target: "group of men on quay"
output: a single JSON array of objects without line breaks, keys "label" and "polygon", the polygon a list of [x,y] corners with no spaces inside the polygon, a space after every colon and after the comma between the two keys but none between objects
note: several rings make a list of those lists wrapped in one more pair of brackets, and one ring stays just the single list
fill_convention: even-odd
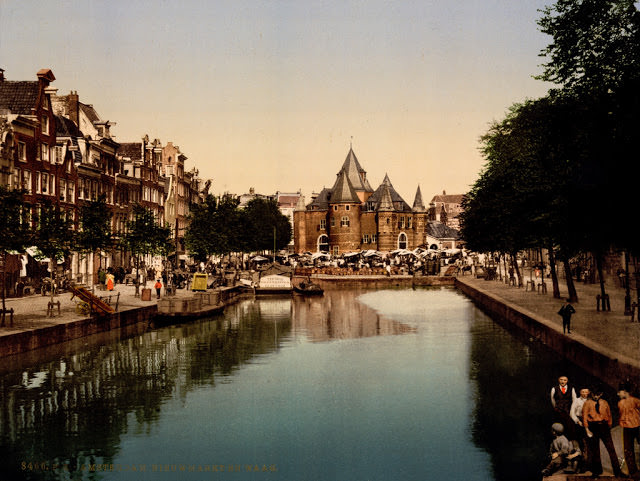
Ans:
[{"label": "group of men on quay", "polygon": [[[626,478],[640,479],[640,473],[636,462],[634,441],[640,442],[640,400],[637,396],[637,387],[628,381],[620,384],[617,391],[617,414],[613,411],[603,395],[603,388],[599,385],[589,387],[580,385],[577,390],[566,376],[559,376],[557,384],[550,389],[550,399],[553,410],[553,422],[551,429],[554,438],[549,449],[549,462],[542,472],[542,476],[549,476],[558,471],[569,473],[591,472],[592,477],[599,477],[603,472],[600,450],[601,440],[608,453],[614,476]],[[615,413],[622,429],[624,462],[627,467],[628,475],[623,474],[621,463],[615,448],[611,433]]]}]

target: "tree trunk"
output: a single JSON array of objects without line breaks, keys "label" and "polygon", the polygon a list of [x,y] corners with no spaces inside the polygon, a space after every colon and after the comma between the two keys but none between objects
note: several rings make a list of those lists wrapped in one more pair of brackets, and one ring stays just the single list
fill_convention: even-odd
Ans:
[{"label": "tree trunk", "polygon": [[[560,292],[559,285],[556,268],[556,261],[554,251],[551,244],[548,249],[550,268],[552,281],[553,295],[554,298],[560,298]],[[568,274],[571,276],[571,273]]]},{"label": "tree trunk", "polygon": [[3,282],[2,289],[2,315],[1,326],[5,326],[6,311],[6,267],[7,253],[3,251],[2,256],[2,284]]},{"label": "tree trunk", "polygon": [[135,289],[135,297],[139,297],[140,293],[139,288],[139,278],[140,280],[139,271],[139,258],[140,257],[136,256],[136,270]]},{"label": "tree trunk", "polygon": [[517,261],[517,256],[514,252],[511,256],[511,262],[513,267],[516,274],[516,277],[518,281],[518,287],[522,287],[523,283],[519,267]]},{"label": "tree trunk", "polygon": [[605,299],[606,293],[605,286],[605,282],[603,274],[603,258],[602,253],[598,251],[595,254],[596,267],[598,274],[601,296],[602,299]]},{"label": "tree trunk", "polygon": [[578,302],[578,297],[571,273],[569,261],[568,259],[563,259],[563,265],[565,270],[565,274],[568,291],[568,297],[571,303],[575,303]]},{"label": "tree trunk", "polygon": [[55,274],[55,268],[58,260],[51,256],[50,261],[50,269],[51,273],[50,282],[50,292],[51,290],[50,305],[52,306],[54,298],[54,294]]}]

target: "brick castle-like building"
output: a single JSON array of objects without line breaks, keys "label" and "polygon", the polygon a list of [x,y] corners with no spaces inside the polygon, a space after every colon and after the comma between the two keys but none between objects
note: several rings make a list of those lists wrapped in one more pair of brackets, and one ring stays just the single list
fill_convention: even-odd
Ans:
[{"label": "brick castle-like building", "polygon": [[294,247],[296,252],[326,252],[336,255],[363,250],[373,249],[385,252],[397,249],[413,249],[426,243],[428,214],[423,202],[421,192],[418,186],[412,208],[408,205],[396,191],[387,174],[377,190],[373,190],[367,179],[366,172],[360,165],[351,147],[331,189],[324,188],[306,207],[302,196],[294,212]]}]

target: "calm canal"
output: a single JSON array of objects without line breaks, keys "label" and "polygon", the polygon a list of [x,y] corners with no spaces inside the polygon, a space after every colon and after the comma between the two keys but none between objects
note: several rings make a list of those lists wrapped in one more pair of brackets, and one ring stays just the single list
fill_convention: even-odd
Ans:
[{"label": "calm canal", "polygon": [[131,335],[111,333],[3,361],[0,371],[0,479],[175,480],[517,480],[537,479],[549,444],[550,407],[548,391],[559,373],[566,373],[577,382],[592,382],[586,374],[539,346],[498,325],[453,288],[375,290],[328,290],[321,298],[271,298],[244,300],[228,307],[222,316],[181,325],[153,328]]}]

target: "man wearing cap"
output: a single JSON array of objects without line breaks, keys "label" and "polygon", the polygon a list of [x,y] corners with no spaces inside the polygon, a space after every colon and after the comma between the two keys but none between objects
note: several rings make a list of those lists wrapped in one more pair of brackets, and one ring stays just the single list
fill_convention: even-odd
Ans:
[{"label": "man wearing cap", "polygon": [[552,426],[552,433],[554,438],[550,445],[549,453],[550,459],[549,463],[542,472],[542,476],[549,476],[555,472],[563,468],[567,465],[567,458],[571,453],[573,447],[571,443],[564,434],[564,426],[560,423],[554,423]]},{"label": "man wearing cap", "polygon": [[614,475],[622,477],[622,473],[611,435],[612,416],[609,405],[606,400],[602,399],[603,390],[599,387],[595,387],[591,392],[590,398],[584,403],[583,412],[583,422],[589,441],[589,450],[591,454],[591,468],[592,476],[597,476],[601,475],[603,471],[601,462],[599,441],[602,440],[609,455]]},{"label": "man wearing cap", "polygon": [[640,445],[640,400],[630,395],[631,389],[629,383],[621,383],[618,392],[619,399],[618,406],[620,416],[619,423],[623,430],[623,442],[624,456],[630,476],[637,477],[639,473],[635,459],[634,442],[636,439]]}]

